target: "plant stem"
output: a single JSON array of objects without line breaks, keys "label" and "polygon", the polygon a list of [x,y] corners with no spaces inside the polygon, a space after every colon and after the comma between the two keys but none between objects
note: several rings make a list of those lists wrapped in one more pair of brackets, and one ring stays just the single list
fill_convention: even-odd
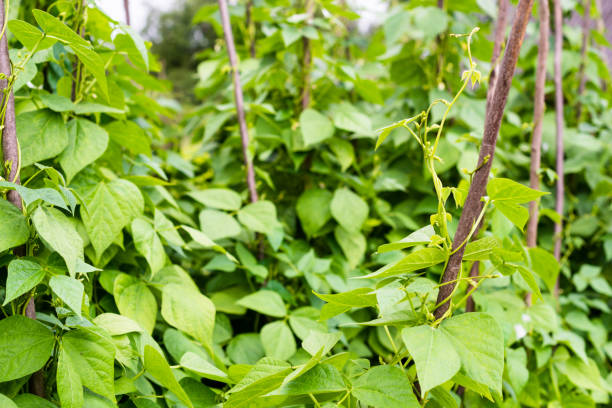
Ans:
[{"label": "plant stem", "polygon": [[580,99],[584,93],[586,85],[586,79],[585,70],[587,55],[588,45],[590,34],[590,18],[591,0],[583,0],[583,4],[584,14],[582,20],[582,33],[581,56],[581,62],[578,74],[579,82],[579,86],[577,95],[576,116],[577,121],[580,122],[582,114],[582,104]]},{"label": "plant stem", "polygon": [[233,80],[235,101],[240,131],[243,157],[246,169],[247,186],[250,194],[250,201],[254,202],[258,201],[258,195],[256,189],[254,170],[248,151],[249,147],[249,139],[248,130],[245,117],[244,103],[236,52],[230,21],[227,3],[227,0],[218,0],[219,7],[225,40],[229,57]]},{"label": "plant stem", "polygon": [[[555,45],[554,66],[555,94],[556,126],[556,162],[557,182],[556,201],[555,210],[561,217],[560,222],[555,224],[554,235],[554,254],[557,260],[561,259],[563,221],[562,220],[564,205],[564,153],[563,132],[564,124],[563,111],[564,107],[561,66],[563,41],[562,24],[562,13],[560,0],[554,0]],[[555,289],[555,296],[558,297],[559,293],[559,282],[557,278]]]},{"label": "plant stem", "polygon": [[[492,95],[491,110],[486,117],[482,142],[479,154],[477,169],[474,173],[473,178],[459,222],[453,243],[453,249],[457,248],[466,238],[472,229],[480,213],[480,201],[485,192],[486,187],[494,155],[498,135],[511,83],[533,4],[533,0],[520,0],[517,9],[506,51],[500,66],[499,76],[495,82],[495,89]],[[460,271],[465,245],[450,256],[444,272],[442,283],[456,279]],[[450,306],[445,300],[453,293],[456,284],[441,286],[438,296],[437,303],[442,305],[435,311],[435,316],[439,319],[446,314]]]}]

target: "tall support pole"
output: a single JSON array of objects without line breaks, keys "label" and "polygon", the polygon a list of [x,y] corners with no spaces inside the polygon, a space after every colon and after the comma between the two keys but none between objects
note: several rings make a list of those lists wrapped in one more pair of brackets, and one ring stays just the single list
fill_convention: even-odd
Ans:
[{"label": "tall support pole", "polygon": [[440,287],[437,302],[438,306],[435,311],[435,318],[440,319],[445,316],[450,307],[450,298],[455,290],[457,277],[460,271],[465,248],[462,244],[467,238],[480,213],[480,208],[481,199],[484,195],[494,156],[497,139],[508,95],[528,22],[531,15],[533,0],[520,0],[517,9],[506,50],[500,66],[499,75],[496,81],[491,110],[486,117],[482,142],[479,154],[477,169],[474,173],[472,181],[458,225],[452,246],[453,252],[448,261],[445,269],[442,281],[444,285]]},{"label": "tall support pole", "polygon": [[256,188],[255,178],[253,165],[248,152],[249,146],[249,138],[245,115],[243,95],[234,41],[230,21],[228,8],[226,0],[218,0],[219,8],[224,35],[231,68],[234,90],[234,96],[241,138],[243,158],[246,169],[246,179],[251,203],[258,201],[258,196]]}]

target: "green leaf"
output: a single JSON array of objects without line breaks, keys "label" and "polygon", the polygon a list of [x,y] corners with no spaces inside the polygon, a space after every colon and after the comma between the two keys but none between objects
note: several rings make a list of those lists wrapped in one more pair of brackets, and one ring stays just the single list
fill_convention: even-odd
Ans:
[{"label": "green leaf", "polygon": [[334,235],[344,254],[348,261],[351,268],[357,267],[364,257],[367,243],[365,237],[359,231],[347,230],[339,225],[334,230]]},{"label": "green leaf", "polygon": [[35,395],[27,393],[23,393],[18,395],[14,398],[14,402],[16,403],[18,408],[58,408],[58,406],[54,404],[49,401]]},{"label": "green leaf", "polygon": [[304,231],[308,237],[314,236],[327,222],[331,217],[330,205],[333,195],[329,191],[322,189],[315,188],[313,189],[308,189],[301,194],[297,201],[296,208],[297,213]]},{"label": "green leaf", "polygon": [[142,332],[143,330],[136,322],[131,319],[121,315],[112,313],[102,313],[94,318],[93,321],[95,325],[104,329],[112,336],[118,336],[129,333],[138,332]]},{"label": "green leaf", "polygon": [[506,178],[494,178],[488,182],[487,189],[487,193],[490,199],[494,202],[505,201],[518,204],[533,201],[544,195],[548,194],[547,193],[535,190],[525,186],[522,184]]},{"label": "green leaf", "polygon": [[38,263],[23,259],[14,259],[8,266],[8,271],[6,283],[6,287],[5,300],[2,306],[4,306],[14,299],[24,294],[29,291],[41,282],[45,276],[45,271]]},{"label": "green leaf", "polygon": [[418,270],[430,267],[443,262],[446,260],[446,255],[444,251],[438,248],[432,248],[422,248],[411,253],[399,261],[388,265],[372,273],[361,277],[362,278],[382,278],[405,274]]},{"label": "green leaf", "polygon": [[139,217],[133,220],[131,224],[131,229],[134,242],[136,249],[147,261],[150,267],[152,275],[156,274],[166,264],[166,254],[162,243],[154,228],[147,219]]},{"label": "green leaf", "polygon": [[91,44],[69,28],[61,21],[52,15],[41,10],[35,9],[32,12],[37,22],[43,30],[47,37],[56,39],[65,44],[70,46],[79,59],[88,70],[93,74],[101,89],[105,98],[108,98],[108,87],[104,65],[104,61],[92,49]]},{"label": "green leaf", "polygon": [[591,390],[606,392],[612,392],[612,386],[608,385],[604,380],[595,361],[589,358],[586,362],[577,357],[572,357],[564,362],[556,364],[564,375],[575,385],[580,388]]},{"label": "green leaf", "polygon": [[411,356],[415,362],[422,397],[431,389],[448,381],[459,371],[461,364],[460,359],[452,344],[443,331],[426,325],[421,325],[402,329],[401,336]]},{"label": "green leaf", "polygon": [[145,370],[149,373],[163,386],[174,393],[178,398],[190,408],[194,408],[188,396],[176,379],[171,369],[166,360],[159,352],[149,345],[145,345],[144,350],[144,362]]},{"label": "green leaf", "polygon": [[205,234],[203,232],[187,226],[181,226],[185,231],[189,233],[189,234],[196,243],[205,248],[210,248],[218,252],[222,253],[226,253],[225,249],[217,244],[213,241]]},{"label": "green leaf", "polygon": [[115,347],[109,335],[104,329],[93,327],[84,328],[82,327],[66,333],[62,338],[61,346],[69,356],[73,367],[80,377],[83,385],[92,391],[114,402],[114,367]]},{"label": "green leaf", "polygon": [[492,402],[494,402],[491,392],[488,386],[477,382],[464,375],[460,371],[454,376],[452,380],[457,384],[462,386],[465,388],[475,392],[480,395]]},{"label": "green leaf", "polygon": [[522,231],[529,217],[528,210],[524,207],[516,203],[509,201],[495,201],[494,206],[507,218]]},{"label": "green leaf", "polygon": [[75,107],[74,102],[70,98],[57,94],[40,93],[40,97],[45,106],[55,112],[66,112],[73,111]]},{"label": "green leaf", "polygon": [[199,217],[200,225],[202,230],[210,239],[215,240],[234,237],[240,234],[242,230],[240,226],[234,217],[224,212],[212,209],[205,209],[200,212]]},{"label": "green leaf", "polygon": [[342,336],[342,332],[326,333],[315,330],[311,330],[306,339],[302,343],[302,347],[312,356],[319,354],[322,356],[326,355],[336,344]]},{"label": "green leaf", "polygon": [[54,208],[50,208],[41,206],[34,211],[31,218],[38,233],[48,247],[59,254],[64,260],[71,277],[74,277],[76,273],[76,268],[79,263],[84,261],[83,248],[83,242],[75,227],[74,223],[60,211]]},{"label": "green leaf", "polygon": [[336,157],[341,167],[341,171],[346,171],[355,160],[355,154],[353,145],[348,140],[337,138],[332,138],[327,143],[329,147]]},{"label": "green leaf", "polygon": [[144,201],[139,188],[127,180],[115,179],[109,182],[100,181],[95,188],[84,198],[86,210],[81,206],[81,216],[92,245],[95,250],[98,261],[104,252],[116,239],[124,227],[143,212],[144,206]]},{"label": "green leaf", "polygon": [[337,128],[361,134],[365,134],[368,135],[372,133],[372,126],[370,118],[356,108],[351,104],[347,102],[343,102],[335,106],[332,115],[334,124]]},{"label": "green leaf", "polygon": [[4,382],[14,380],[35,372],[42,368],[51,355],[55,341],[53,332],[45,326],[38,322],[20,315],[14,315],[7,318],[0,320],[0,368],[0,382]]},{"label": "green leaf", "polygon": [[141,58],[142,62],[142,67],[145,71],[149,71],[149,62],[148,51],[144,41],[137,31],[131,27],[127,25],[121,25],[121,29],[126,33],[128,37],[139,54],[140,58],[136,58],[130,50],[128,50],[128,54],[133,62],[140,65],[139,63]]},{"label": "green leaf", "polygon": [[238,219],[241,223],[252,231],[267,234],[271,234],[278,223],[276,216],[276,206],[270,201],[261,200],[254,203],[249,204],[238,211]]},{"label": "green leaf", "polygon": [[286,307],[280,295],[276,292],[264,289],[246,296],[239,300],[237,303],[239,305],[266,315],[280,318],[286,316]]},{"label": "green leaf", "polygon": [[340,225],[348,231],[359,231],[367,218],[369,209],[367,203],[360,197],[345,187],[335,190],[330,206],[332,215]]},{"label": "green leaf", "polygon": [[278,392],[283,395],[300,395],[315,394],[346,391],[347,387],[343,379],[342,375],[337,368],[329,364],[317,364],[311,369],[307,371],[302,375],[289,382]]},{"label": "green leaf", "polygon": [[489,387],[495,391],[501,394],[503,367],[504,369],[504,337],[501,328],[493,317],[485,313],[468,313],[454,316],[443,321],[440,328],[447,336],[461,360],[462,368],[466,375],[473,380]]},{"label": "green leaf", "polygon": [[435,233],[433,226],[429,225],[419,229],[410,234],[401,240],[396,242],[385,244],[379,246],[377,252],[381,253],[408,248],[418,245],[425,245],[430,243],[432,237]]},{"label": "green leaf", "polygon": [[71,408],[79,408],[83,407],[83,388],[81,378],[76,369],[69,355],[64,348],[61,348],[59,354],[56,376],[57,390],[62,407]]},{"label": "green leaf", "polygon": [[148,333],[152,333],[155,325],[158,305],[154,295],[145,283],[136,280],[127,275],[120,275],[115,279],[113,292],[116,304],[118,309],[121,314],[135,321]]},{"label": "green leaf", "polygon": [[266,324],[262,327],[260,335],[263,346],[266,353],[266,356],[280,360],[288,360],[297,350],[295,340],[290,328],[285,321],[277,321]]},{"label": "green leaf", "polygon": [[82,283],[76,279],[63,275],[55,275],[49,281],[49,286],[55,294],[58,297],[72,310],[78,315],[81,316],[81,308],[83,300],[84,291],[84,287]]},{"label": "green leaf", "polygon": [[212,342],[215,317],[215,307],[211,300],[197,291],[188,289],[184,286],[180,286],[175,284],[165,285],[162,291],[162,304],[161,313],[163,317],[169,324],[190,335],[200,342],[203,346],[208,347],[212,346]]},{"label": "green leaf", "polygon": [[463,258],[464,261],[479,261],[488,259],[489,253],[495,248],[499,247],[498,240],[494,237],[485,237],[475,241],[469,242],[466,246]]},{"label": "green leaf", "polygon": [[517,269],[519,273],[523,279],[527,284],[535,296],[535,300],[543,300],[543,298],[540,290],[534,276],[531,271],[521,265],[517,265]]},{"label": "green leaf", "polygon": [[2,406],[4,408],[19,408],[12,400],[3,394],[0,394],[0,406]]},{"label": "green leaf", "polygon": [[104,126],[110,138],[110,140],[116,143],[134,155],[143,154],[147,156],[151,156],[151,143],[144,130],[134,122],[130,121],[114,121]]},{"label": "green leaf", "polygon": [[559,263],[552,254],[545,250],[537,247],[533,247],[528,249],[529,256],[531,261],[531,267],[534,273],[535,273],[544,281],[551,293],[555,291],[554,290],[560,269]]},{"label": "green leaf", "polygon": [[[62,208],[69,211],[68,207],[66,205],[66,201],[62,195],[57,190],[50,188],[41,188],[31,189],[17,184],[4,181],[0,181],[0,187],[4,187],[12,190],[16,190],[24,202],[27,209],[30,205],[40,200],[44,201],[54,206]],[[60,189],[64,187],[60,185]]]},{"label": "green leaf", "polygon": [[248,407],[253,400],[274,390],[280,386],[285,378],[292,370],[290,366],[286,363],[267,358],[264,358],[256,364],[238,384],[230,390],[230,398],[223,404],[224,408],[231,408]]},{"label": "green leaf", "polygon": [[407,121],[403,120],[394,123],[385,127],[378,129],[374,132],[379,133],[379,134],[376,141],[375,150],[377,150],[384,141],[389,135],[392,131],[403,126],[405,122]]},{"label": "green leaf", "polygon": [[510,383],[517,394],[520,394],[529,379],[529,371],[527,367],[527,355],[524,348],[514,349],[506,348],[507,359],[506,370],[508,377]]},{"label": "green leaf", "polygon": [[183,238],[179,234],[175,226],[163,213],[163,212],[156,208],[154,214],[154,223],[155,231],[169,244],[181,247],[185,245]]},{"label": "green leaf", "polygon": [[26,220],[22,212],[10,202],[0,198],[0,252],[26,243],[30,235],[29,229],[27,225]]},{"label": "green leaf", "polygon": [[180,358],[180,365],[184,368],[195,373],[200,376],[212,380],[227,383],[231,382],[228,375],[204,359],[199,355],[193,352],[187,352]]},{"label": "green leaf", "polygon": [[60,114],[44,109],[20,113],[16,118],[16,126],[21,152],[21,166],[22,168],[37,162],[57,156],[65,149],[69,142],[67,129]]},{"label": "green leaf", "polygon": [[43,32],[36,27],[24,21],[18,20],[10,20],[8,23],[8,27],[11,33],[13,33],[18,40],[30,51],[34,50],[34,47],[38,44],[36,49],[39,51],[48,48],[54,44],[55,40],[51,38],[43,38]]},{"label": "green leaf", "polygon": [[245,333],[233,337],[227,347],[227,353],[232,362],[238,364],[244,364],[253,365],[266,355],[258,333]]},{"label": "green leaf", "polygon": [[412,386],[407,377],[401,369],[397,367],[389,365],[384,365],[371,368],[362,375],[353,383],[353,387],[351,393],[363,404],[373,406],[379,408],[419,408],[420,405],[412,391]]},{"label": "green leaf", "polygon": [[66,148],[59,157],[59,162],[65,173],[68,184],[76,174],[85,167],[95,161],[103,154],[107,147],[109,137],[107,132],[102,128],[90,121],[82,118],[78,118],[71,120],[68,124],[68,137],[69,141]]},{"label": "green leaf", "polygon": [[352,307],[371,307],[376,306],[377,303],[376,292],[369,288],[358,288],[353,290],[336,294],[321,294],[315,293],[316,296],[327,302],[340,305]]},{"label": "green leaf", "polygon": [[314,109],[304,109],[299,118],[300,130],[304,146],[305,147],[309,147],[332,137],[334,133],[334,127],[331,121],[325,116]]},{"label": "green leaf", "polygon": [[218,209],[232,211],[236,211],[240,209],[242,200],[238,194],[232,190],[217,188],[189,192],[188,195],[195,200],[208,207]]}]

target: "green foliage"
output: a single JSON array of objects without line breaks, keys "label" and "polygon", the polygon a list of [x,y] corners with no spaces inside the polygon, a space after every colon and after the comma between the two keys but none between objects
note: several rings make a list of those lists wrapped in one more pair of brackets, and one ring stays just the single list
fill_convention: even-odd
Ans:
[{"label": "green foliage", "polygon": [[[563,215],[554,212],[554,116],[545,115],[541,192],[528,188],[536,38],[525,38],[480,216],[483,226],[460,245],[466,250],[446,316],[435,318],[442,273],[453,250],[453,239],[474,171],[483,128],[494,9],[488,1],[447,1],[443,10],[433,0],[401,2],[390,9],[384,23],[363,36],[352,21],[359,16],[347,6],[327,0],[315,1],[311,20],[301,2],[253,0],[247,24],[245,0],[229,8],[240,62],[250,143],[245,150],[254,163],[259,201],[248,202],[242,149],[225,46],[205,42],[222,35],[216,5],[194,1],[165,18],[156,50],[176,70],[165,80],[152,45],[93,6],[59,1],[44,11],[23,0],[18,10],[11,1],[7,34],[14,73],[7,79],[15,94],[22,185],[0,179],[0,405],[10,407],[331,407],[367,407],[604,406],[610,402],[612,356],[610,299],[612,148],[610,76],[598,48],[586,55],[583,118],[572,118],[578,85],[580,32],[565,26],[564,61],[567,208]],[[522,231],[529,216],[527,204],[535,199],[540,204],[539,247],[526,248]],[[554,223],[563,218],[563,256],[559,261],[551,254]],[[27,383],[39,369],[43,374],[46,399],[37,398]],[[23,212],[3,198],[13,189],[23,198]],[[198,104],[182,106],[168,96],[173,85],[181,100]],[[304,67],[304,44],[309,44],[313,64]],[[24,317],[30,299],[36,308],[35,320]],[[466,313],[467,294],[471,295],[477,312]],[[531,307],[523,300],[528,291],[534,294]],[[468,276],[476,261],[478,276]],[[181,31],[168,32],[180,20]]]}]

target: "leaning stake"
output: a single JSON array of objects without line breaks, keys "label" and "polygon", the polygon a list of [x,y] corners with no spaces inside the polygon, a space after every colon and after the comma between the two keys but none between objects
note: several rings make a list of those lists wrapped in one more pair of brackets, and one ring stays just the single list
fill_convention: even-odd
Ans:
[{"label": "leaning stake", "polygon": [[[461,245],[466,239],[480,212],[480,201],[484,194],[494,155],[498,133],[500,128],[504,110],[516,65],[533,4],[533,0],[520,0],[506,49],[495,85],[491,110],[487,115],[485,122],[483,138],[479,154],[477,169],[474,173],[470,188],[454,239],[452,248],[457,251],[450,256],[444,272],[442,283],[455,281],[460,271],[465,245]],[[438,305],[435,314],[437,319],[443,317],[450,307],[447,299],[452,295],[457,283],[449,283],[440,287],[437,301]]]},{"label": "leaning stake", "polygon": [[218,0],[220,15],[231,68],[234,88],[234,95],[240,131],[242,147],[243,157],[246,169],[247,183],[251,202],[256,202],[258,199],[255,182],[254,169],[248,152],[249,142],[248,129],[246,125],[243,96],[233,36],[230,22],[228,9],[226,0]]},{"label": "leaning stake", "polygon": [[[501,55],[502,45],[505,38],[508,10],[508,0],[498,0],[498,17],[495,28],[493,52],[491,62],[491,71],[489,77],[487,93],[485,117],[487,117],[490,110],[493,99],[493,92],[495,87],[496,75],[498,70],[499,60]],[[474,261],[470,271],[470,276],[475,277],[479,275],[480,261]],[[466,301],[466,312],[473,312],[475,308],[474,302],[470,294]],[[481,227],[485,219],[483,219],[478,226],[473,235],[473,240],[477,238]],[[482,202],[479,208],[480,213],[482,210]]]},{"label": "leaning stake", "polygon": [[590,18],[591,0],[583,0],[584,14],[582,20],[582,33],[581,56],[581,62],[578,73],[579,81],[579,85],[577,97],[576,116],[577,121],[580,122],[582,114],[582,104],[581,99],[584,93],[586,85],[586,78],[585,71],[589,41],[590,33]]},{"label": "leaning stake", "polygon": [[[555,96],[556,126],[556,164],[557,180],[556,203],[555,209],[561,218],[555,225],[554,234],[554,255],[558,261],[561,259],[562,235],[563,224],[562,219],[564,207],[564,151],[563,134],[564,122],[563,113],[564,105],[562,83],[562,75],[561,68],[563,39],[562,28],[562,13],[560,0],[554,0],[555,45],[554,64]],[[555,294],[558,298],[559,290],[559,283],[557,279],[555,290]]]},{"label": "leaning stake", "polygon": [[[545,98],[546,66],[549,46],[550,14],[548,0],[540,0],[539,17],[540,22],[538,56],[536,74],[534,104],[534,126],[532,138],[531,153],[530,178],[530,186],[532,189],[539,190],[540,184],[539,175],[541,159],[542,129],[542,123],[545,106]],[[537,247],[538,224],[539,212],[538,208],[539,200],[536,200],[529,203],[529,218],[527,228],[527,247]],[[526,295],[526,303],[531,306],[531,292]]]},{"label": "leaning stake", "polygon": [[[11,89],[8,89],[8,79],[0,80],[0,86],[3,90],[2,104],[6,104],[5,115],[3,119],[2,138],[3,167],[7,170],[5,175],[7,180],[20,185],[20,176],[19,147],[17,138],[14,99],[14,95]],[[9,78],[12,72],[9,54],[6,31],[0,40],[0,72]],[[30,390],[33,394],[43,397],[45,396],[43,372],[39,371],[34,373],[30,379]],[[14,190],[8,191],[8,201],[21,210],[23,210],[21,196]],[[26,307],[26,316],[32,319],[36,319],[36,313],[34,299],[30,298]],[[4,1],[0,0],[0,21],[5,23],[5,8]],[[14,255],[25,256],[25,246],[14,248]]]}]

